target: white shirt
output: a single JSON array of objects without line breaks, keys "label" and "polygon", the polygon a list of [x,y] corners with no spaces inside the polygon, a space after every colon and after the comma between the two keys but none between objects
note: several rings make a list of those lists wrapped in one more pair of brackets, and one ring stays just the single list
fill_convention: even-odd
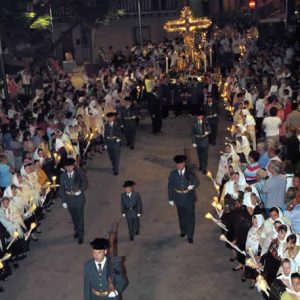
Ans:
[{"label": "white shirt", "polygon": [[179,169],[178,171],[179,175],[184,176],[185,172],[185,167],[184,169],[180,171]]},{"label": "white shirt", "polygon": [[271,136],[275,136],[279,135],[279,129],[282,123],[279,117],[274,117],[268,116],[270,117],[266,117],[263,121],[263,125],[265,133],[267,137]]},{"label": "white shirt", "polygon": [[263,118],[264,114],[264,109],[265,105],[264,103],[264,99],[258,99],[256,102],[256,118]]},{"label": "white shirt", "polygon": [[101,264],[101,268],[103,271],[107,258],[104,256],[103,260],[100,262],[99,262],[95,260],[95,264],[98,271],[99,273],[99,264]]},{"label": "white shirt", "polygon": [[126,194],[128,195],[126,196],[131,197],[132,193],[131,192]]},{"label": "white shirt", "polygon": [[72,178],[73,177],[74,171],[70,172],[72,173],[67,172],[69,178]]}]

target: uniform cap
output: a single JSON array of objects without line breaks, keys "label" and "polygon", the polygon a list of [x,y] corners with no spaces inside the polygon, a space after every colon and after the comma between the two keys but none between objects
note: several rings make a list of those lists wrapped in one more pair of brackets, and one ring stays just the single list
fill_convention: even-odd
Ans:
[{"label": "uniform cap", "polygon": [[109,240],[104,238],[96,238],[91,242],[90,243],[91,247],[95,250],[104,250],[109,249]]},{"label": "uniform cap", "polygon": [[68,166],[75,165],[75,159],[73,158],[67,158],[65,162],[65,166]]},{"label": "uniform cap", "polygon": [[115,113],[114,112],[110,112],[106,114],[106,117],[114,117],[115,115]]},{"label": "uniform cap", "polygon": [[123,185],[124,188],[129,187],[133,187],[135,184],[135,182],[131,180],[127,180],[129,181],[125,181]]},{"label": "uniform cap", "polygon": [[186,161],[187,159],[188,158],[184,155],[177,155],[172,159],[176,162],[174,163],[181,163]]}]

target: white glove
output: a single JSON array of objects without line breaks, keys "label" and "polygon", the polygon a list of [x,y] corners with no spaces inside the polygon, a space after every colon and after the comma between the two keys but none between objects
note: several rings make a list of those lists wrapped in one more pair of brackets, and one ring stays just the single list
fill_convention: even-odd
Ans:
[{"label": "white glove", "polygon": [[121,139],[116,139],[117,144],[118,143],[121,142]]},{"label": "white glove", "polygon": [[123,214],[121,215],[124,217],[127,215]]},{"label": "white glove", "polygon": [[124,125],[119,126],[122,128],[124,128]]},{"label": "white glove", "polygon": [[189,190],[193,190],[194,189],[194,185],[190,185],[186,188]]},{"label": "white glove", "polygon": [[28,213],[24,213],[23,217],[26,219],[29,215]]},{"label": "white glove", "polygon": [[197,146],[198,145],[194,143],[193,142],[192,147],[196,148]]},{"label": "white glove", "polygon": [[67,209],[67,205],[68,204],[64,203],[62,204],[63,208]]},{"label": "white glove", "polygon": [[78,196],[79,195],[81,194],[81,191],[77,191],[74,195]]},{"label": "white glove", "polygon": [[204,135],[208,135],[210,133],[207,131],[205,131]]},{"label": "white glove", "polygon": [[116,297],[118,294],[119,293],[115,290],[116,291],[112,291],[108,294],[108,298]]},{"label": "white glove", "polygon": [[169,201],[169,205],[174,206],[174,201]]},{"label": "white glove", "polygon": [[140,217],[141,215],[142,214],[137,214],[137,217]]},{"label": "white glove", "polygon": [[107,145],[104,145],[104,149],[107,150]]}]

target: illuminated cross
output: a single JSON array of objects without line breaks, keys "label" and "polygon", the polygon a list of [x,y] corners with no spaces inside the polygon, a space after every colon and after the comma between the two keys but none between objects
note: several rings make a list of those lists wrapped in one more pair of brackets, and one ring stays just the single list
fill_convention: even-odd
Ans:
[{"label": "illuminated cross", "polygon": [[188,34],[193,34],[198,30],[205,29],[209,27],[212,23],[212,21],[206,17],[202,18],[196,18],[192,15],[192,11],[189,7],[185,6],[182,10],[180,16],[181,17],[177,20],[167,21],[163,28],[169,32],[178,32],[183,35]]},{"label": "illuminated cross", "polygon": [[202,18],[196,18],[192,15],[192,11],[189,7],[185,6],[182,10],[180,14],[180,18],[178,20],[174,20],[166,22],[163,28],[169,32],[179,32],[183,36],[184,40],[185,48],[185,52],[187,57],[191,56],[193,61],[194,59],[195,48],[194,41],[194,37],[195,33],[199,30],[207,29],[212,23],[212,21],[206,17]]}]

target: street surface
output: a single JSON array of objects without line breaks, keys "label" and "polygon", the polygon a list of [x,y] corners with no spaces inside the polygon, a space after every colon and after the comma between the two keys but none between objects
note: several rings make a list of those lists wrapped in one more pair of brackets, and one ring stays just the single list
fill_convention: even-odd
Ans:
[{"label": "street surface", "polygon": [[[240,279],[241,273],[230,271],[236,264],[229,261],[230,252],[218,238],[220,233],[215,224],[204,218],[205,213],[214,210],[210,205],[215,194],[211,181],[197,170],[196,152],[191,148],[192,164],[200,182],[197,192],[196,228],[193,245],[187,243],[186,239],[180,239],[176,209],[168,205],[167,190],[167,180],[169,172],[174,168],[173,156],[182,153],[185,147],[191,147],[190,125],[194,119],[184,116],[163,121],[163,134],[157,136],[151,135],[151,124],[148,118],[141,121],[137,136],[135,151],[122,147],[119,177],[113,176],[107,153],[97,154],[93,160],[89,160],[87,173],[89,185],[85,210],[85,243],[79,246],[73,239],[72,227],[68,213],[62,207],[60,201],[56,202],[41,227],[40,241],[31,243],[31,250],[27,258],[20,262],[20,267],[4,285],[5,292],[0,295],[0,300],[83,300],[83,266],[85,261],[90,258],[90,241],[97,237],[107,236],[113,221],[119,221],[119,255],[126,257],[126,267],[130,283],[123,296],[123,300],[219,300],[262,299],[256,290],[249,290],[249,282],[243,284]],[[129,241],[126,222],[120,215],[120,195],[124,180],[133,180],[137,183],[136,188],[142,196],[144,212],[141,218],[141,233],[133,242]],[[219,156],[219,151],[223,150],[225,133],[227,125],[224,115],[220,122],[218,143],[215,147],[211,147],[209,153],[209,170],[216,173]]]}]

